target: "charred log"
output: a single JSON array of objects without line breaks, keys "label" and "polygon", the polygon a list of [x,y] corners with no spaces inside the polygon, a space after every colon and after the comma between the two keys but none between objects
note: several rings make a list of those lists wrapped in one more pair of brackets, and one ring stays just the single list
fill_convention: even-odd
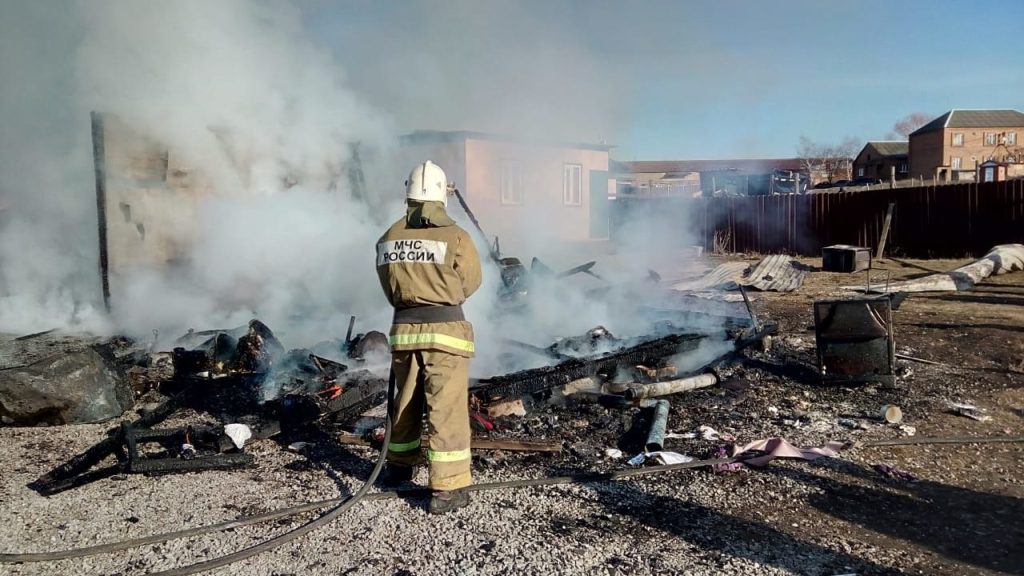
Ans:
[{"label": "charred log", "polygon": [[695,349],[706,336],[691,334],[669,336],[646,342],[620,351],[588,357],[567,360],[557,365],[525,370],[479,381],[480,385],[470,392],[484,405],[503,400],[543,392],[579,379],[600,374],[613,375],[620,366],[631,366],[639,364],[653,364],[666,358]]}]

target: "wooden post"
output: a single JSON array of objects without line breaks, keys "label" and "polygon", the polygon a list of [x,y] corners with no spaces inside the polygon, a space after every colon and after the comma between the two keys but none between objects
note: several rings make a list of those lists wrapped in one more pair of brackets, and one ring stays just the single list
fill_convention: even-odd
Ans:
[{"label": "wooden post", "polygon": [[103,117],[99,112],[91,111],[92,135],[94,154],[94,164],[98,225],[100,270],[103,301],[106,311],[110,311],[109,267],[108,254],[106,207],[106,186],[104,130]]},{"label": "wooden post", "polygon": [[894,210],[895,204],[894,202],[890,202],[888,206],[886,215],[884,219],[882,232],[881,233],[881,237],[877,249],[875,259],[879,260],[883,258],[885,248]]}]

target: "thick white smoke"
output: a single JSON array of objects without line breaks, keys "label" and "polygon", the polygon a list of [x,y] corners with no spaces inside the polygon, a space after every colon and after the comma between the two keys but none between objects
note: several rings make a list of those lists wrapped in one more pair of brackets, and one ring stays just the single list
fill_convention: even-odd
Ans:
[{"label": "thick white smoke", "polygon": [[[420,128],[491,130],[538,138],[592,142],[609,139],[625,120],[622,96],[598,57],[563,33],[557,20],[519,8],[455,4],[443,15],[427,2],[391,23],[362,19],[356,9],[334,29],[320,29],[292,3],[255,0],[148,2],[101,0],[68,3],[45,0],[0,5],[0,104],[4,121],[0,142],[0,331],[22,333],[58,327],[144,336],[159,329],[163,346],[186,329],[230,328],[258,315],[292,348],[343,335],[349,314],[360,316],[358,331],[387,329],[390,313],[373,272],[374,241],[401,212],[401,183],[410,166],[396,164],[398,135]],[[94,180],[89,112],[100,111],[166,147],[175,165],[203,179],[209,189],[189,211],[180,263],[172,269],[124,269],[112,289],[112,315],[102,312]],[[495,320],[496,269],[489,266],[480,293],[470,302],[469,315],[478,327],[480,357],[473,370],[482,375],[496,370],[506,336],[540,344],[603,324],[622,337],[643,334],[651,326],[617,302],[581,292],[602,284],[585,276],[534,290],[531,311]],[[590,259],[595,249],[551,245],[542,230],[530,230],[531,246],[548,250],[517,255],[527,263],[536,254],[558,270]],[[616,260],[636,263],[620,278],[611,269],[596,269],[613,280],[642,280],[649,262],[661,261],[659,238],[636,234],[645,258]],[[350,187],[354,145],[358,144],[366,195],[359,197]],[[530,40],[506,24],[513,19]],[[454,206],[451,213],[469,228]]]},{"label": "thick white smoke", "polygon": [[[363,102],[349,86],[340,66],[304,33],[300,12],[287,3],[238,1],[149,3],[105,0],[100,2],[7,4],[3,8],[3,111],[15,126],[2,132],[4,154],[0,182],[4,210],[0,328],[17,333],[59,327],[104,330],[99,304],[98,246],[89,111],[101,111],[166,147],[178,165],[202,177],[216,193],[201,199],[187,233],[191,252],[180,256],[188,265],[170,274],[144,269],[124,273],[112,288],[114,329],[143,335],[154,329],[229,327],[257,314],[273,326],[302,327],[304,339],[337,336],[350,313],[374,315],[386,306],[376,284],[367,282],[374,244],[384,222],[369,209],[381,201],[356,202],[348,188],[353,145],[377,152],[361,164],[368,188],[375,185],[397,136],[387,114]],[[388,188],[399,199],[401,177],[387,172]]]},{"label": "thick white smoke", "polygon": [[95,306],[100,286],[96,272],[95,197],[92,186],[91,157],[88,152],[89,123],[75,103],[74,52],[81,32],[65,7],[43,3],[5,3],[0,6],[0,160],[0,330],[22,333],[75,323],[101,330],[105,324]]}]

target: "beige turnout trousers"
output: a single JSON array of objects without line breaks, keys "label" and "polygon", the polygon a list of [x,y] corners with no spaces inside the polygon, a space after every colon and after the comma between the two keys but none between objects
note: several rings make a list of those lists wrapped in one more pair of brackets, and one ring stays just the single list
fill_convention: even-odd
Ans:
[{"label": "beige turnout trousers", "polygon": [[388,446],[387,461],[393,464],[411,466],[424,462],[421,442],[423,413],[426,406],[430,436],[426,456],[429,467],[429,487],[436,490],[453,490],[471,485],[470,458],[470,429],[468,407],[468,378],[469,358],[434,350],[415,350],[411,351],[394,351],[392,355],[392,367],[396,381],[397,394],[391,442]]}]

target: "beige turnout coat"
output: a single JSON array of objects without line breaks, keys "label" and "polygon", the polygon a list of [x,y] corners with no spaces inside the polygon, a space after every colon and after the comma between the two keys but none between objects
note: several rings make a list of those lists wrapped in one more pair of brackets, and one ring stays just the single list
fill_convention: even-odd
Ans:
[{"label": "beige turnout coat", "polygon": [[[481,285],[481,266],[478,253],[470,236],[447,215],[441,202],[409,202],[406,215],[392,225],[377,243],[377,273],[386,297],[396,310],[430,306],[461,306]],[[388,340],[394,351],[437,350],[471,358],[475,351],[472,326],[467,320],[424,323],[394,323]]]}]

